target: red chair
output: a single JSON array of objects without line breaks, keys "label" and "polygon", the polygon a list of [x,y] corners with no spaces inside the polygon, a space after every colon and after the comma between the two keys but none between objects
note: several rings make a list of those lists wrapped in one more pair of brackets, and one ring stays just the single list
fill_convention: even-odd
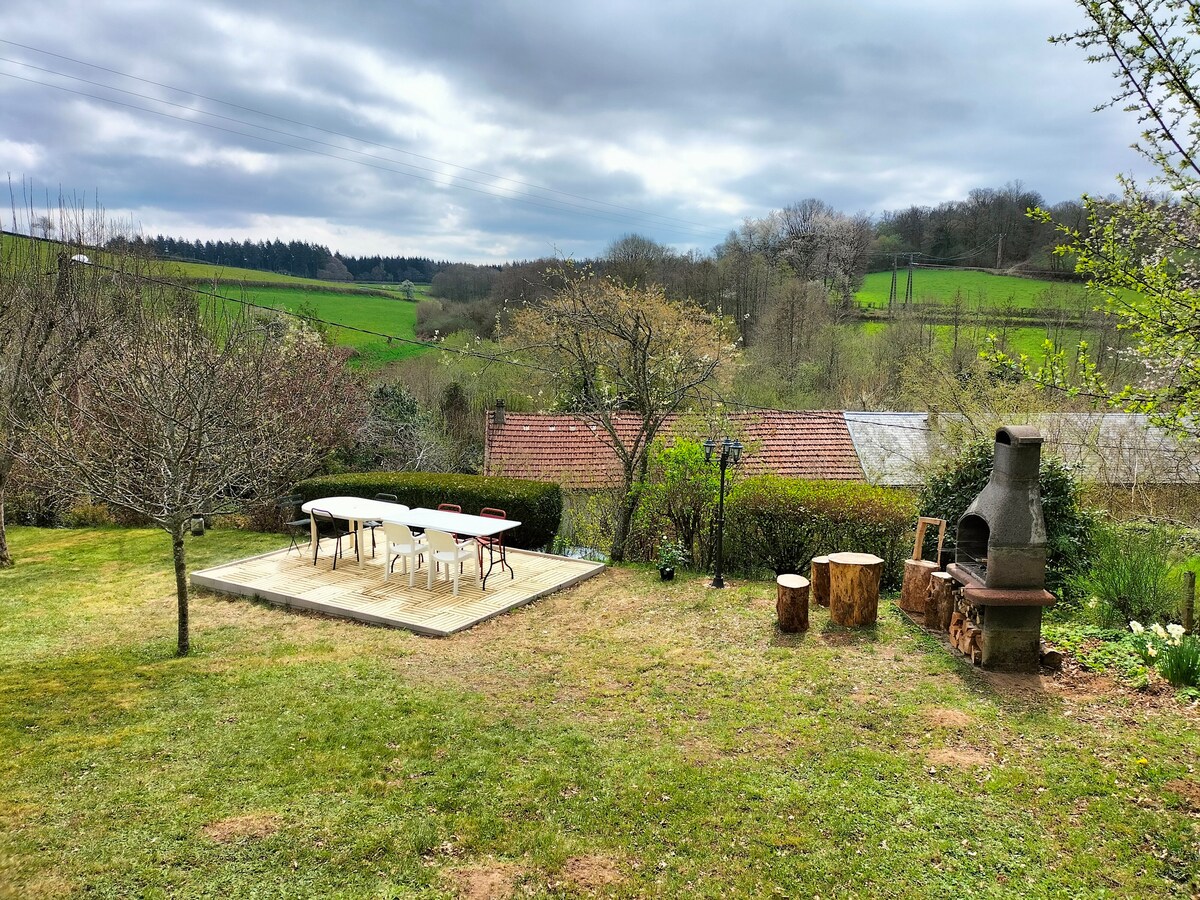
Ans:
[{"label": "red chair", "polygon": [[[462,514],[462,509],[461,505],[450,503],[440,503],[437,508],[438,511],[444,511]],[[459,535],[451,533],[456,542],[460,540]],[[460,573],[462,568],[460,563]]]},{"label": "red chair", "polygon": [[[507,568],[510,573],[510,579],[515,578],[515,574],[507,561],[503,535],[503,531],[493,536],[476,536],[479,570],[482,574],[482,561],[483,551],[486,547],[489,552],[489,574],[493,563],[493,555],[498,548],[502,570]],[[478,515],[485,518],[506,519],[507,515],[505,510],[494,508],[483,508]]]}]

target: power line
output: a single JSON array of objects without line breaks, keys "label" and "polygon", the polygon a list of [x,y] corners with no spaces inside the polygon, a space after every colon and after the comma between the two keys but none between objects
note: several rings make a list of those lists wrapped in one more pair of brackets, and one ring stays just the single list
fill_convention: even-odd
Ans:
[{"label": "power line", "polygon": [[[574,198],[624,211],[677,223],[696,226],[714,234],[704,224],[612,203],[457,164],[390,145],[369,140],[238,104],[141,77],[28,45],[0,38],[0,43],[6,44],[143,83],[173,91],[232,108],[344,138],[428,161],[547,192]],[[7,60],[33,68],[40,68],[20,61]],[[55,72],[63,77],[77,77]],[[105,85],[98,85],[117,90],[121,89]]]},{"label": "power line", "polygon": [[[426,157],[397,148],[254,110],[249,111],[366,144],[436,162],[442,165],[486,175],[495,179],[529,186],[542,191],[583,200],[587,203],[633,212],[633,216],[609,212],[569,201],[499,186],[475,179],[397,160],[392,160],[360,150],[301,135],[264,125],[124,89],[1,56],[0,60],[48,74],[190,112],[196,115],[216,119],[348,153],[393,165],[380,165],[217,125],[190,117],[180,116],[104,96],[6,72],[0,74],[10,78],[142,112],[300,151],[404,175],[445,187],[451,187],[561,213],[571,211],[604,221],[634,226],[663,228],[693,238],[714,238],[724,234],[700,224],[635,209],[539,186]],[[421,176],[416,172],[426,172],[438,177]],[[163,85],[171,90],[188,91]],[[202,99],[212,99],[196,94],[191,94]],[[665,220],[653,222],[646,218]],[[404,166],[400,170],[391,166]],[[441,178],[451,178],[448,183]],[[477,188],[467,187],[473,183]]]},{"label": "power line", "polygon": [[[435,178],[379,164],[351,158],[225,127],[97,95],[67,87],[48,83],[5,72],[0,72],[3,76],[72,94],[178,121],[248,138],[328,158],[402,175],[444,187],[450,187],[559,213],[567,211],[561,206],[552,206],[547,204],[563,202],[547,198],[547,203],[540,203],[454,182],[446,183]],[[600,211],[589,212],[581,208],[577,214],[620,224],[628,221]],[[380,158],[346,148],[338,148],[350,153],[357,153],[370,159]],[[394,165],[411,166],[397,161]],[[243,123],[250,127],[261,127],[248,123]],[[298,140],[311,140],[299,136]]]}]

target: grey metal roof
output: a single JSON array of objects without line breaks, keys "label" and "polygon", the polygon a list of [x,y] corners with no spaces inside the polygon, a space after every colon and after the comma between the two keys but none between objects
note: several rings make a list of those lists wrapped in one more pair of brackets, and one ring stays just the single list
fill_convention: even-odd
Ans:
[{"label": "grey metal roof", "polygon": [[[1200,445],[1182,446],[1164,430],[1151,424],[1146,415],[1110,412],[1098,413],[1044,413],[1008,417],[994,425],[1027,424],[1038,427],[1046,441],[1044,451],[1059,457],[1076,468],[1083,479],[1114,484],[1200,484]],[[938,414],[931,429],[929,414],[914,412],[870,412],[844,411],[845,420],[868,483],[897,486],[921,484],[942,455],[942,433],[954,423],[963,423],[964,416]]]},{"label": "grey metal roof", "polygon": [[935,435],[930,431],[927,413],[907,412],[868,412],[842,411],[867,482],[872,484],[894,486],[921,484],[935,456],[934,451]]}]

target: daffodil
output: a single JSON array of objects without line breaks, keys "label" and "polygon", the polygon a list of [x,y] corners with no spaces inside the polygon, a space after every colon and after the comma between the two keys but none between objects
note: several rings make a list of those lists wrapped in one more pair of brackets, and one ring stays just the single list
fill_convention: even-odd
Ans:
[{"label": "daffodil", "polygon": [[1183,636],[1185,632],[1185,630],[1181,624],[1172,623],[1167,625],[1166,629],[1169,635],[1174,638],[1179,638]]},{"label": "daffodil", "polygon": [[1160,623],[1155,623],[1150,627],[1154,634],[1161,638],[1165,639],[1168,635]]},{"label": "daffodil", "polygon": [[1139,622],[1135,621],[1131,621],[1129,626],[1132,632],[1138,635],[1142,634],[1145,630],[1143,626]]}]

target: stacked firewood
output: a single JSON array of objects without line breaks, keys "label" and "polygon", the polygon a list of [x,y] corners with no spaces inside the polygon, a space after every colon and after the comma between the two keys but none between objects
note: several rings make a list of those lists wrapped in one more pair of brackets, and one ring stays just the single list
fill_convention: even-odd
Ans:
[{"label": "stacked firewood", "polygon": [[949,630],[950,644],[977,665],[981,663],[981,629],[963,613],[956,610],[952,615]]}]

